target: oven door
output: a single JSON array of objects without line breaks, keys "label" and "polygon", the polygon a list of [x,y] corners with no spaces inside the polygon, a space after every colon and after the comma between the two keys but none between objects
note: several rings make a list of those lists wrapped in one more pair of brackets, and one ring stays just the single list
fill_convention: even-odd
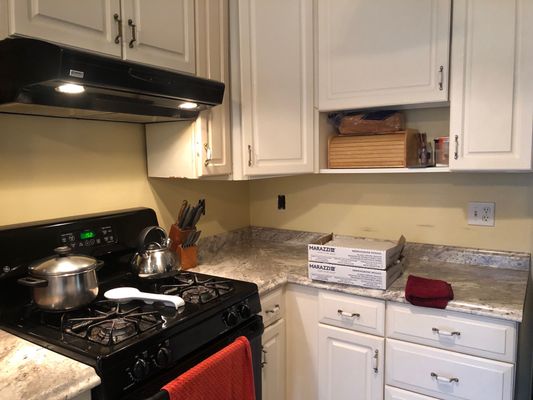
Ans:
[{"label": "oven door", "polygon": [[179,364],[155,377],[145,384],[126,394],[121,400],[168,400],[168,396],[165,391],[159,390],[165,385],[200,362],[233,342],[237,337],[244,336],[249,340],[251,348],[256,400],[261,400],[261,336],[263,332],[263,325],[261,316],[254,316],[244,323],[207,345],[183,359]]}]

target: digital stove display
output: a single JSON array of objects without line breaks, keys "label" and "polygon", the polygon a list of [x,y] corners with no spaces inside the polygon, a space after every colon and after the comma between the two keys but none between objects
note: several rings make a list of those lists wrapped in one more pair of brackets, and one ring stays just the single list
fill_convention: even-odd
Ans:
[{"label": "digital stove display", "polygon": [[67,245],[73,249],[77,249],[112,244],[118,242],[118,238],[113,227],[109,225],[96,228],[89,228],[60,234],[59,239],[59,244],[63,246]]}]

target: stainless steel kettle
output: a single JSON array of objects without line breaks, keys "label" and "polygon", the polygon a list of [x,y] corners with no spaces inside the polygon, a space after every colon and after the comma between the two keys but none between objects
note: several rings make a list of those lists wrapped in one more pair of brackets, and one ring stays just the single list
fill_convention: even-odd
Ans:
[{"label": "stainless steel kettle", "polygon": [[[179,271],[180,267],[175,254],[170,248],[171,241],[164,230],[157,226],[150,226],[142,230],[138,239],[138,250],[133,257],[131,261],[133,272],[141,278],[160,278],[173,275]],[[150,234],[153,238],[153,232],[159,233],[161,237],[159,241],[153,241],[146,243],[147,239]]]}]

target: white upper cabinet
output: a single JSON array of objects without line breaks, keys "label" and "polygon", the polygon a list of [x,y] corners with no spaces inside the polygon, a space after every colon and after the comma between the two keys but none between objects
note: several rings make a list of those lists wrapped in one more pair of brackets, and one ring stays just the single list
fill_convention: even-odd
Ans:
[{"label": "white upper cabinet", "polygon": [[239,159],[243,174],[249,176],[305,173],[313,171],[313,3],[308,0],[243,0],[237,2],[236,21],[231,22],[238,31],[236,44],[232,42],[236,72],[232,85],[234,89],[234,106],[241,106],[235,122],[235,132],[240,132],[233,148],[241,153]]},{"label": "white upper cabinet", "polygon": [[194,122],[172,122],[146,125],[148,177],[158,177],[206,178],[225,179],[232,172],[231,143],[229,76],[229,25],[227,0],[196,0],[196,35],[196,58],[197,74],[202,77],[221,81],[226,84],[223,103],[201,113]]},{"label": "white upper cabinet", "polygon": [[121,53],[120,29],[120,0],[87,1],[83,0],[8,0],[9,35],[32,37],[120,57]]},{"label": "white upper cabinet", "polygon": [[228,175],[232,172],[230,106],[231,101],[229,80],[230,76],[229,65],[229,9],[227,0],[196,0],[196,43],[197,75],[206,78],[226,83],[223,103],[209,110],[202,112],[195,123],[195,128],[200,141],[200,154],[197,158],[197,170],[199,176]]},{"label": "white upper cabinet", "polygon": [[7,0],[8,28],[8,35],[32,37],[82,49],[112,55],[124,59],[174,70],[195,73],[195,51],[194,0],[160,0],[153,2],[146,0],[105,0],[95,1],[73,0]]},{"label": "white upper cabinet", "polygon": [[448,101],[448,91],[451,0],[318,0],[317,14],[318,28],[317,42],[318,86],[318,107],[320,111],[438,102]]},{"label": "white upper cabinet", "polygon": [[170,69],[195,73],[195,51],[194,0],[159,0],[155,2],[148,0],[123,0],[124,10],[123,16],[124,30],[124,59],[147,64],[153,64]]},{"label": "white upper cabinet", "polygon": [[530,170],[532,166],[533,104],[533,2],[529,0],[455,0],[454,4],[452,50],[450,130],[450,168],[454,170]]}]

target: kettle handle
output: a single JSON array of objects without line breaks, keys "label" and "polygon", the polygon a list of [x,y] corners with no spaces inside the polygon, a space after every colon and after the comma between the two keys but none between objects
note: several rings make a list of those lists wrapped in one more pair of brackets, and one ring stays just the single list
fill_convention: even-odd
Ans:
[{"label": "kettle handle", "polygon": [[145,228],[144,228],[139,235],[138,242],[138,247],[139,251],[143,251],[145,247],[145,241],[148,235],[153,231],[158,231],[161,233],[162,239],[162,243],[166,241],[167,239],[167,235],[165,231],[161,227],[157,226],[150,226]]}]

